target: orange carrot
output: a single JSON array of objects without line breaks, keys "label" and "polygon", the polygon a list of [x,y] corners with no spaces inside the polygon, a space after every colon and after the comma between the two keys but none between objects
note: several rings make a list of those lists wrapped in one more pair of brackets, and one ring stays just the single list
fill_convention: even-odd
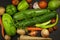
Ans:
[{"label": "orange carrot", "polygon": [[2,24],[1,23],[2,31],[2,35],[4,38],[4,29]]},{"label": "orange carrot", "polygon": [[0,15],[0,19],[1,29],[2,37],[4,37],[4,30],[1,17]]},{"label": "orange carrot", "polygon": [[27,30],[33,31],[42,30],[42,28],[38,28],[28,27]]}]

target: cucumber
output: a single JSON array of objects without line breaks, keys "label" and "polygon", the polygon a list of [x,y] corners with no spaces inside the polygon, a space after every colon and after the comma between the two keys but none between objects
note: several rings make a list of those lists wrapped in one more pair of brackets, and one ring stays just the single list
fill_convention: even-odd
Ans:
[{"label": "cucumber", "polygon": [[2,19],[2,21],[6,34],[12,36],[16,34],[16,29],[14,25],[14,23],[12,17],[8,14],[3,14]]},{"label": "cucumber", "polygon": [[16,23],[17,26],[18,24],[18,27],[23,28],[27,27],[28,26],[34,25],[39,23],[43,23],[50,20],[55,17],[57,13],[55,12],[52,12],[45,14],[41,16],[35,17],[28,20],[24,20]]},{"label": "cucumber", "polygon": [[36,9],[30,9],[32,10],[27,10],[16,13],[13,17],[16,21],[17,20],[29,19],[33,17],[39,16],[50,12],[50,10],[46,9],[40,9],[42,10]]}]

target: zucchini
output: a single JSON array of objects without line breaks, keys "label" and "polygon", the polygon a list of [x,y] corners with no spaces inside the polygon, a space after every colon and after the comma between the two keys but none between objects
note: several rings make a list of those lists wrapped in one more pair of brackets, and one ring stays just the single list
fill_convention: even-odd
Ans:
[{"label": "zucchini", "polygon": [[36,9],[30,9],[32,10],[27,10],[16,13],[13,17],[16,21],[17,20],[29,19],[33,17],[39,16],[50,12],[50,10],[46,9],[40,9],[42,10]]},{"label": "zucchini", "polygon": [[18,24],[18,27],[23,28],[27,27],[28,26],[34,25],[39,23],[43,23],[47,21],[48,21],[56,16],[56,12],[52,12],[45,14],[41,16],[35,17],[28,20],[24,20],[16,23],[17,26]]},{"label": "zucchini", "polygon": [[2,19],[2,21],[6,34],[12,36],[16,34],[16,29],[14,25],[14,23],[12,17],[8,14],[3,14]]}]

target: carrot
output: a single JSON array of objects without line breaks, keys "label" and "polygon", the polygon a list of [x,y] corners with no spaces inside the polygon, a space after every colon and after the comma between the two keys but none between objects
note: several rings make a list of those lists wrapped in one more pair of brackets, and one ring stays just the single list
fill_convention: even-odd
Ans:
[{"label": "carrot", "polygon": [[4,29],[2,24],[1,23],[2,31],[2,35],[4,38]]},{"label": "carrot", "polygon": [[0,15],[0,19],[1,29],[2,37],[4,37],[4,30],[1,17]]},{"label": "carrot", "polygon": [[42,30],[42,28],[38,28],[28,27],[27,30],[32,31]]}]

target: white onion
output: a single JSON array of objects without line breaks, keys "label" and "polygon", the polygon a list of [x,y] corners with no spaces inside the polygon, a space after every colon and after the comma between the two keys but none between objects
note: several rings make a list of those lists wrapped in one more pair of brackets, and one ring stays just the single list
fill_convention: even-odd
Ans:
[{"label": "white onion", "polygon": [[36,9],[40,9],[39,5],[38,7],[38,2],[36,2],[33,4],[33,8]]}]

